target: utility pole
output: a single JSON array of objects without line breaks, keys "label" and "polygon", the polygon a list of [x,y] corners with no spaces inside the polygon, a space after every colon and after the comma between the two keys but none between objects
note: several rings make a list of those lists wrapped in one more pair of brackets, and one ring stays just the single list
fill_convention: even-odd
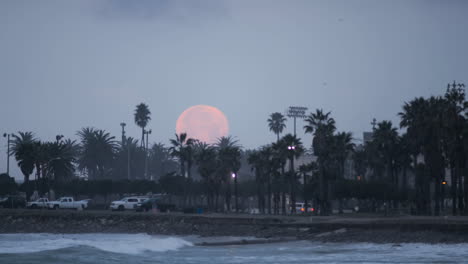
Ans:
[{"label": "utility pole", "polygon": [[146,135],[146,139],[145,154],[145,179],[149,178],[148,177],[148,146],[149,148],[148,141],[148,135],[152,133],[152,132],[151,128],[150,130],[144,130],[144,135]]},{"label": "utility pole", "polygon": [[126,123],[122,122],[121,121],[120,126],[122,127],[122,131],[121,146],[123,150],[126,146],[127,154],[127,178],[129,181],[131,176],[130,161],[130,144],[128,144],[125,134],[125,129]]},{"label": "utility pole", "polygon": [[131,161],[130,156],[130,147],[129,140],[131,139],[127,139],[126,141],[127,155],[128,153],[127,158],[127,177],[129,181],[131,178],[131,174],[130,159]]},{"label": "utility pole", "polygon": [[10,177],[9,171],[9,167],[10,151],[10,135],[12,135],[8,133],[4,133],[3,136],[7,138],[7,175],[9,175]]},{"label": "utility pole", "polygon": [[120,123],[121,128],[122,126],[122,138],[121,140],[122,144],[121,142],[122,147],[123,147],[126,141],[125,138],[125,129],[126,123],[122,122],[123,123]]},{"label": "utility pole", "polygon": [[286,114],[288,117],[292,117],[294,120],[294,136],[296,136],[296,118],[302,118],[302,119],[306,117],[306,112],[308,109],[307,107],[291,106],[286,110]]}]

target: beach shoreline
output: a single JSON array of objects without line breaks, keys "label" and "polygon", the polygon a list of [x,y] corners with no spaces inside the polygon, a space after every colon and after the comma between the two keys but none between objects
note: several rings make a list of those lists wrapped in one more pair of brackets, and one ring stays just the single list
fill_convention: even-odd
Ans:
[{"label": "beach shoreline", "polygon": [[[327,217],[251,215],[211,214],[148,213],[97,211],[80,211],[20,210],[0,209],[0,233],[65,233],[69,234],[78,233],[145,233],[153,235],[195,235],[205,237],[227,236],[244,237],[253,237],[275,241],[308,240],[312,241],[349,243],[354,242],[387,243],[468,243],[468,222],[466,217],[374,217],[352,216],[333,216]],[[247,244],[243,241],[237,241],[236,244]]]}]

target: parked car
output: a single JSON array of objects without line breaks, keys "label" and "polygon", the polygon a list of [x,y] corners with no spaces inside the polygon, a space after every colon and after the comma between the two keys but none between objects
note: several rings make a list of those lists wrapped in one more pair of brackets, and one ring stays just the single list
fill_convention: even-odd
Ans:
[{"label": "parked car", "polygon": [[34,201],[28,202],[26,205],[27,208],[33,209],[44,208],[48,208],[48,204],[49,202],[48,198],[40,198]]},{"label": "parked car", "polygon": [[26,205],[26,200],[24,197],[20,196],[6,196],[8,197],[1,198],[0,201],[0,208],[24,208]]},{"label": "parked car", "polygon": [[[296,213],[298,214],[302,213],[306,213],[305,203],[301,202],[299,202],[295,204],[296,209]],[[308,203],[308,207],[307,209],[309,213],[311,213],[315,211],[315,210],[310,203]]]},{"label": "parked car", "polygon": [[137,208],[137,204],[140,203],[144,202],[147,198],[148,199],[147,197],[126,197],[122,199],[117,201],[113,201],[110,205],[110,209],[114,211],[115,210],[123,211],[126,210],[134,210]]},{"label": "parked car", "polygon": [[61,198],[55,201],[50,201],[48,204],[48,208],[51,209],[73,209],[80,210],[84,209],[88,207],[88,200],[75,201],[72,197],[61,197]]},{"label": "parked car", "polygon": [[152,210],[152,209],[156,209],[160,212],[167,212],[174,211],[175,209],[175,205],[173,204],[164,202],[161,198],[157,197],[153,197],[145,200],[142,202],[137,204],[136,211],[142,211],[146,212]]}]

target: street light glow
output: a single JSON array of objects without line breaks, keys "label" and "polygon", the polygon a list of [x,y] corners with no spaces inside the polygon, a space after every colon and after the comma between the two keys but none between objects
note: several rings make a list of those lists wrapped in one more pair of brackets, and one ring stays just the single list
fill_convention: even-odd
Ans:
[{"label": "street light glow", "polygon": [[236,178],[236,174],[234,173],[231,174],[232,178]]}]

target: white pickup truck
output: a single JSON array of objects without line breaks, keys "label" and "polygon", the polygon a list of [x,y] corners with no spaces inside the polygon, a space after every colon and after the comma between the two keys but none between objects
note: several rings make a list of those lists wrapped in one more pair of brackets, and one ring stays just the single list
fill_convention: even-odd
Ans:
[{"label": "white pickup truck", "polygon": [[56,201],[52,201],[48,203],[48,208],[51,209],[73,209],[80,210],[84,209],[88,207],[88,200],[75,201],[72,197],[62,197]]},{"label": "white pickup truck", "polygon": [[141,203],[147,199],[149,199],[146,197],[127,197],[117,201],[113,201],[110,206],[110,209],[114,211],[115,210],[123,211],[126,210],[134,210],[136,209],[138,204]]},{"label": "white pickup truck", "polygon": [[35,209],[42,208],[48,208],[48,206],[49,200],[46,198],[40,198],[34,201],[28,202],[26,205],[27,208]]}]

